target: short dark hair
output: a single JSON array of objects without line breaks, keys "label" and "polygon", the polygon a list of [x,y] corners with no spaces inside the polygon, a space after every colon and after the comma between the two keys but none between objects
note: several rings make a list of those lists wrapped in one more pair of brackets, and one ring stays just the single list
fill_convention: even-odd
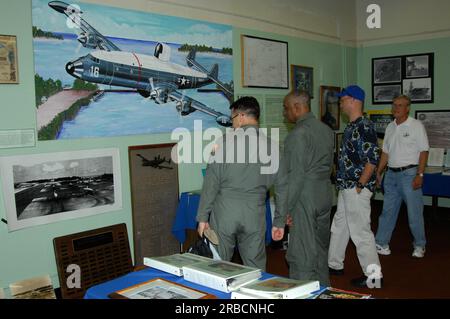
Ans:
[{"label": "short dark hair", "polygon": [[230,105],[230,109],[236,111],[241,112],[256,119],[257,120],[259,120],[260,114],[260,107],[258,101],[253,97],[249,96],[245,96],[240,98]]}]

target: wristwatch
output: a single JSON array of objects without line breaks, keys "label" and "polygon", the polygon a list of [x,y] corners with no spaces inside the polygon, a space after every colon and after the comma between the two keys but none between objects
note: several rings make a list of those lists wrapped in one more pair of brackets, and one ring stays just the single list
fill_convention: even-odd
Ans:
[{"label": "wristwatch", "polygon": [[366,186],[364,185],[360,182],[359,181],[356,183],[356,187],[362,189]]},{"label": "wristwatch", "polygon": [[424,175],[423,173],[419,173],[415,174],[421,177],[425,176]]}]

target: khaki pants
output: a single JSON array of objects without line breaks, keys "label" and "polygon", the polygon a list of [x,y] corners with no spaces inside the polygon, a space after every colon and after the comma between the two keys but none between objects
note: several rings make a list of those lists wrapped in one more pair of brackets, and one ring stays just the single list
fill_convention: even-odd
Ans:
[{"label": "khaki pants", "polygon": [[356,188],[339,190],[338,199],[337,210],[332,223],[330,244],[328,258],[328,266],[334,269],[343,269],[346,249],[349,239],[351,238],[356,247],[358,257],[363,273],[367,276],[371,275],[374,271],[374,266],[381,273],[381,266],[376,249],[374,236],[370,226],[371,221],[370,216],[371,211],[370,200],[372,192],[365,188],[358,195]]}]

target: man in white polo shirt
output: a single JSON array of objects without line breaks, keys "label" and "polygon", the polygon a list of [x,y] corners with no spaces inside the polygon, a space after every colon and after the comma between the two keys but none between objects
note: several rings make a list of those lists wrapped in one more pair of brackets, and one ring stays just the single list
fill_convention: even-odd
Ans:
[{"label": "man in white polo shirt", "polygon": [[418,120],[409,117],[410,106],[411,100],[406,96],[402,95],[393,99],[392,113],[395,119],[386,128],[381,158],[377,172],[377,183],[381,184],[381,176],[387,165],[387,170],[384,177],[384,196],[383,211],[379,218],[378,229],[375,237],[378,254],[387,255],[391,253],[389,246],[392,233],[395,227],[402,200],[406,202],[410,230],[414,238],[412,256],[416,258],[424,258],[426,241],[425,235],[423,213],[423,196],[422,192],[423,174],[427,162],[429,146],[426,132],[422,123]]}]

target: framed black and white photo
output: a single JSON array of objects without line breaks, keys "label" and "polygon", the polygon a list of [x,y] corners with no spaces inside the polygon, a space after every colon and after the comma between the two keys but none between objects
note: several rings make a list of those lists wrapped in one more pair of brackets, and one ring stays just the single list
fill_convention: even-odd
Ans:
[{"label": "framed black and white photo", "polygon": [[385,58],[373,59],[373,65],[372,63],[373,71],[373,83],[375,84],[390,83],[397,82],[401,81],[402,72],[402,68],[401,57],[393,57],[389,58]]},{"label": "framed black and white photo", "polygon": [[13,231],[23,228],[114,211],[122,207],[119,149],[99,149],[95,150],[74,151],[5,157],[0,159],[0,169],[9,231]]},{"label": "framed black and white photo", "polygon": [[450,126],[450,110],[448,109],[446,110],[416,110],[415,114],[415,118],[421,121],[424,126],[426,130],[429,143],[430,148],[441,148],[450,149],[450,130],[448,129]]},{"label": "framed black and white photo", "polygon": [[393,99],[397,96],[403,94],[409,96],[412,103],[432,103],[434,94],[433,89],[434,67],[434,53],[422,53],[392,57],[372,58],[372,104],[391,104]]},{"label": "framed black and white photo", "polygon": [[430,65],[432,61],[429,54],[424,54],[422,55],[414,55],[405,57],[405,77],[407,78],[424,77],[428,77],[430,74],[429,69],[430,71]]},{"label": "framed black and white photo", "polygon": [[374,86],[373,89],[373,96],[374,102],[379,103],[391,103],[394,97],[399,96],[401,93],[401,85],[381,85],[379,86]]},{"label": "framed black and white photo", "polygon": [[389,123],[393,121],[393,116],[391,110],[370,110],[368,111],[367,112],[368,117],[374,124],[375,130],[378,138],[383,139],[384,139],[385,131]]},{"label": "framed black and white photo", "polygon": [[242,73],[242,87],[289,89],[288,70],[288,42],[246,35],[241,35]]},{"label": "framed black and white photo", "polygon": [[419,101],[424,102],[431,102],[433,96],[432,87],[432,83],[431,78],[420,78],[418,79],[409,79],[403,80],[403,94],[409,96],[411,100],[411,102],[415,102]]}]

